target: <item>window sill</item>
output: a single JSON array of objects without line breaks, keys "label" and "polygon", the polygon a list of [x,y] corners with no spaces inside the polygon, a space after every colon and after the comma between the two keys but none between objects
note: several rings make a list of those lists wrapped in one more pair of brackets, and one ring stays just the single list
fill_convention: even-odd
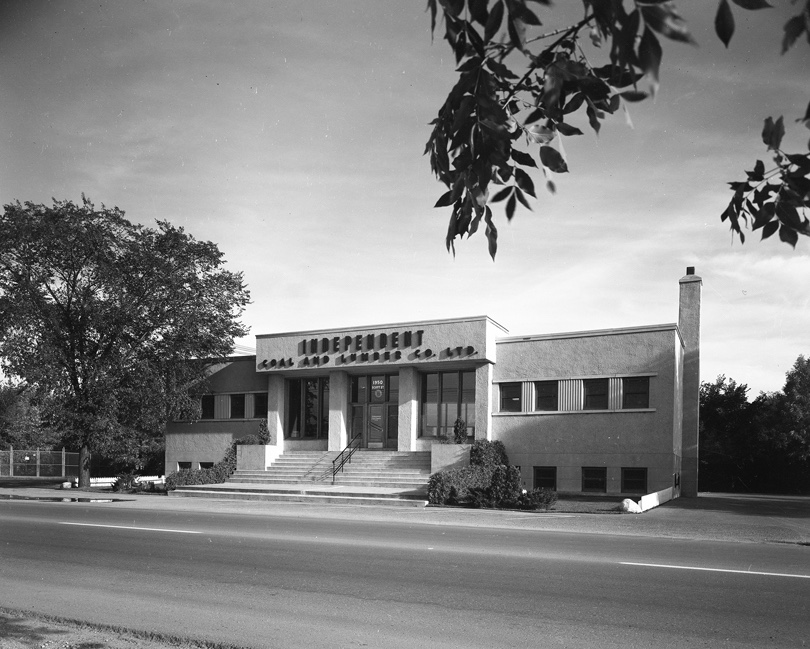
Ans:
[{"label": "window sill", "polygon": [[587,410],[565,411],[539,411],[515,412],[499,412],[493,413],[492,417],[532,416],[567,415],[611,414],[648,413],[654,413],[658,410],[654,408],[646,408],[644,409],[625,409],[603,410]]}]

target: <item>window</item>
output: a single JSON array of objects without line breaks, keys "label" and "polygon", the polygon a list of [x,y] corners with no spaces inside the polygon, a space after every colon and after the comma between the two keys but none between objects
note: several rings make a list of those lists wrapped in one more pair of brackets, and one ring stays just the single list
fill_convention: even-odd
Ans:
[{"label": "window", "polygon": [[191,470],[191,464],[193,464],[189,461],[180,461],[176,464],[178,464],[178,470]]},{"label": "window", "polygon": [[203,395],[201,399],[201,419],[214,419],[215,415],[214,399],[214,395],[209,394],[207,395]]},{"label": "window", "polygon": [[230,419],[245,419],[245,394],[230,394]]},{"label": "window", "polygon": [[351,377],[351,403],[359,404],[366,403],[383,403],[387,402],[398,403],[399,395],[399,374],[393,375],[355,376]]},{"label": "window", "polygon": [[608,410],[608,378],[602,379],[587,379],[583,381],[584,389],[584,410]]},{"label": "window", "polygon": [[534,473],[533,482],[534,488],[545,488],[555,490],[557,489],[557,466],[536,466],[532,468]]},{"label": "window", "polygon": [[522,402],[521,398],[522,390],[522,384],[518,382],[512,383],[502,383],[499,385],[500,395],[500,412],[522,412]]},{"label": "window", "polygon": [[535,389],[535,410],[540,411],[558,411],[558,381],[538,381],[534,383]]},{"label": "window", "polygon": [[629,468],[623,467],[621,470],[621,491],[624,493],[638,493],[647,494],[647,468]]},{"label": "window", "polygon": [[325,377],[319,378],[297,379],[288,380],[288,392],[287,396],[288,404],[287,425],[285,431],[285,437],[292,439],[308,438],[313,439],[323,439],[328,437],[329,393],[329,380]]},{"label": "window", "polygon": [[268,405],[268,397],[267,393],[254,393],[254,408],[253,417],[263,419],[267,417]]},{"label": "window", "polygon": [[631,377],[622,379],[623,385],[623,398],[622,409],[638,409],[649,408],[649,377]]},{"label": "window", "polygon": [[201,462],[199,463],[200,469],[208,469],[213,468],[214,464],[215,463],[210,461],[208,462]]},{"label": "window", "polygon": [[605,493],[607,490],[606,467],[582,467],[582,492],[598,492]]},{"label": "window", "polygon": [[421,436],[443,436],[452,437],[455,423],[459,418],[465,422],[468,437],[474,435],[475,421],[475,371],[471,371],[428,373],[422,375],[421,418]]}]

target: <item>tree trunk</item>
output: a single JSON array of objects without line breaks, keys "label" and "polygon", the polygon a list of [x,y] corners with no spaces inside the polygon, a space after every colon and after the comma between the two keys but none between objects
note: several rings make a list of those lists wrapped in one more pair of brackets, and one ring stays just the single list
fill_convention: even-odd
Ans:
[{"label": "tree trunk", "polygon": [[79,487],[90,487],[90,460],[91,456],[88,445],[84,444],[80,449],[79,468]]}]

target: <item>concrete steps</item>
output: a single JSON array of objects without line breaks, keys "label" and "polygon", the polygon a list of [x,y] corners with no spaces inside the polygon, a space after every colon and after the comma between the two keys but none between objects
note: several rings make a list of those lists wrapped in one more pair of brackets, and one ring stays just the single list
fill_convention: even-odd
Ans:
[{"label": "concrete steps", "polygon": [[197,497],[340,504],[405,506],[425,506],[427,499],[427,483],[430,473],[430,452],[417,453],[361,450],[355,453],[332,483],[332,460],[338,456],[338,452],[289,452],[282,455],[265,471],[236,471],[226,483],[219,485],[198,485],[179,488],[169,493],[174,497]]}]

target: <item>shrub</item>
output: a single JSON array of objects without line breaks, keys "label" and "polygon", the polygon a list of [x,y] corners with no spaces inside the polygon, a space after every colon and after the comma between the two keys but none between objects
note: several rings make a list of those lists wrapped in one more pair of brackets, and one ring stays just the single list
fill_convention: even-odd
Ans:
[{"label": "shrub", "polygon": [[535,510],[539,509],[550,510],[556,503],[558,498],[555,490],[544,488],[536,488],[529,492],[521,494],[515,504],[515,508],[525,510]]},{"label": "shrub", "polygon": [[520,470],[516,467],[508,465],[499,465],[491,472],[489,482],[486,486],[470,489],[470,504],[475,507],[486,508],[509,508],[513,507],[522,494]]},{"label": "shrub", "polygon": [[470,465],[487,467],[491,470],[500,465],[509,465],[508,457],[503,443],[499,441],[477,440],[471,445],[470,456]]},{"label": "shrub", "polygon": [[468,501],[471,489],[486,488],[489,484],[491,476],[490,472],[483,467],[467,466],[448,470],[431,475],[428,484],[428,499],[431,504],[446,504],[455,505]]},{"label": "shrub", "polygon": [[191,485],[218,484],[226,482],[230,476],[236,469],[236,445],[248,445],[265,444],[266,440],[261,436],[250,435],[233,441],[229,446],[222,460],[210,468],[193,470],[185,469],[169,474],[165,480],[165,487],[167,492],[182,486]]},{"label": "shrub", "polygon": [[111,487],[113,492],[125,492],[142,491],[142,485],[137,480],[137,475],[134,473],[124,473],[117,476]]},{"label": "shrub", "polygon": [[465,420],[458,418],[454,423],[453,435],[455,444],[465,444],[467,441],[467,426]]}]

